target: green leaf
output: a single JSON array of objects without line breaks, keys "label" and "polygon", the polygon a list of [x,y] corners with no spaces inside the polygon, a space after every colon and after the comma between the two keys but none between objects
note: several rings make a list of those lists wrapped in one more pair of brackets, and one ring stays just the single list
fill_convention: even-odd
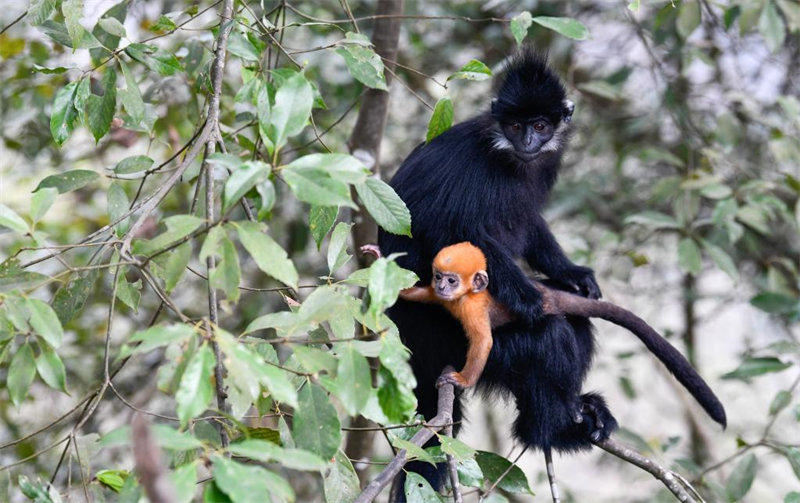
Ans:
[{"label": "green leaf", "polygon": [[303,170],[314,168],[325,172],[333,179],[349,184],[354,184],[364,182],[370,174],[370,172],[361,161],[351,155],[338,153],[317,153],[303,156],[293,161],[284,168]]},{"label": "green leaf", "polygon": [[287,138],[299,134],[304,128],[310,115],[314,99],[312,87],[308,81],[300,72],[285,81],[276,93],[275,102],[270,118],[270,138],[278,150],[286,143]]},{"label": "green leaf", "polygon": [[182,426],[186,425],[190,419],[196,417],[206,410],[207,406],[213,395],[214,391],[212,384],[212,379],[215,362],[215,357],[208,344],[203,343],[191,358],[181,379],[180,385],[175,396],[177,403],[177,412]]},{"label": "green leaf", "polygon": [[37,503],[61,503],[59,502],[54,502],[50,497],[46,488],[38,481],[34,484],[24,475],[20,475],[18,479],[18,483],[21,491],[25,496]]},{"label": "green leaf", "polygon": [[95,477],[99,482],[113,491],[119,493],[124,485],[129,473],[127,470],[107,470],[99,470],[95,475]]},{"label": "green leaf", "polygon": [[99,20],[98,24],[103,30],[112,35],[119,37],[126,37],[126,31],[123,24],[115,18],[111,17],[104,17]]},{"label": "green leaf", "polygon": [[800,450],[794,447],[788,447],[781,450],[789,462],[792,469],[796,477],[800,480]]},{"label": "green leaf", "polygon": [[82,310],[89,295],[92,292],[95,282],[99,276],[99,270],[92,270],[76,273],[71,276],[69,282],[61,287],[56,293],[52,302],[52,307],[63,326],[70,321]]},{"label": "green leaf", "polygon": [[727,274],[735,281],[739,281],[739,275],[737,267],[733,260],[727,252],[721,248],[705,240],[701,240],[701,244],[712,260],[718,268]]},{"label": "green leaf", "polygon": [[653,229],[679,229],[681,226],[677,220],[671,216],[666,214],[654,211],[645,211],[625,218],[625,224],[640,224]]},{"label": "green leaf", "polygon": [[417,279],[416,275],[399,267],[396,263],[385,258],[380,258],[373,263],[370,267],[370,273],[368,287],[370,299],[369,313],[375,318],[381,312],[396,302],[400,290],[414,285]]},{"label": "green leaf", "polygon": [[331,238],[328,248],[327,257],[327,262],[329,269],[329,275],[331,276],[349,261],[351,257],[347,252],[347,241],[352,225],[341,222],[336,225]]},{"label": "green leaf", "polygon": [[688,38],[691,33],[700,25],[701,17],[701,10],[699,2],[691,0],[682,2],[679,8],[676,23],[676,29],[679,35],[684,39]]},{"label": "green leaf", "polygon": [[293,435],[299,447],[317,454],[326,459],[332,458],[338,450],[341,440],[340,423],[336,411],[332,405],[324,389],[317,384],[309,381],[303,386],[298,394],[298,406],[294,413]]},{"label": "green leaf", "polygon": [[192,247],[191,242],[186,242],[177,247],[171,252],[167,260],[165,268],[165,290],[169,293],[176,287],[182,277],[191,258],[192,252]]},{"label": "green leaf", "polygon": [[49,386],[54,389],[68,393],[66,386],[66,374],[64,365],[58,354],[48,345],[44,344],[40,346],[41,351],[40,355],[36,357],[35,364],[37,370],[43,381]]},{"label": "green leaf", "polygon": [[512,18],[510,24],[510,28],[517,45],[521,45],[528,33],[529,28],[532,24],[532,16],[529,12],[525,11]]},{"label": "green leaf", "polygon": [[378,178],[369,178],[363,183],[355,186],[358,195],[368,212],[383,229],[391,233],[411,237],[411,215],[405,204],[390,186]]},{"label": "green leaf", "polygon": [[73,48],[78,48],[83,36],[84,30],[79,21],[83,18],[83,0],[64,0],[62,3],[62,12],[64,16],[64,21],[71,40]]},{"label": "green leaf", "polygon": [[204,447],[204,444],[198,439],[187,432],[181,432],[165,424],[153,424],[152,430],[157,443],[160,447],[168,450],[181,451],[192,450]]},{"label": "green leaf", "polygon": [[113,67],[107,67],[103,75],[102,86],[104,94],[101,96],[91,94],[87,102],[88,126],[97,142],[108,133],[116,108],[116,81],[117,75]]},{"label": "green leaf", "polygon": [[151,70],[156,72],[163,76],[170,76],[181,70],[181,64],[174,55],[164,51],[155,46],[146,44],[134,43],[129,45],[125,48],[125,52],[132,58],[142,63]]},{"label": "green leaf", "polygon": [[118,162],[112,169],[118,175],[123,175],[141,172],[150,169],[154,163],[153,159],[145,155],[134,155],[126,158]]},{"label": "green leaf", "polygon": [[290,469],[309,471],[319,471],[323,470],[327,467],[328,463],[317,455],[301,449],[285,449],[272,442],[256,439],[249,439],[229,445],[229,451],[236,455],[264,462],[277,462]]},{"label": "green leaf", "polygon": [[323,479],[325,500],[329,502],[337,502],[354,501],[361,492],[359,481],[351,462],[343,452],[339,450],[330,464],[328,472],[324,474]]},{"label": "green leaf", "polygon": [[220,263],[216,264],[216,268],[212,271],[210,279],[212,287],[223,290],[226,294],[226,298],[232,302],[238,302],[239,296],[239,286],[241,278],[240,268],[237,251],[232,241],[225,235],[223,235],[221,251],[222,251],[222,259]]},{"label": "green leaf", "polygon": [[788,314],[798,309],[798,299],[779,292],[764,292],[757,295],[750,300],[751,305],[766,312],[774,314]]},{"label": "green leaf", "polygon": [[33,351],[29,343],[25,343],[16,351],[9,366],[6,384],[10,398],[13,404],[18,407],[27,395],[29,387],[35,376],[36,371]]},{"label": "green leaf", "polygon": [[3,204],[0,204],[0,226],[3,226],[24,235],[29,232],[29,227],[26,221],[12,210]]},{"label": "green leaf", "polygon": [[770,404],[769,409],[769,415],[776,415],[784,409],[791,403],[792,397],[791,392],[784,390],[780,390],[775,396]]},{"label": "green leaf", "polygon": [[722,376],[722,379],[736,379],[745,380],[755,376],[771,373],[779,372],[791,366],[793,363],[786,363],[774,357],[748,357],[741,363],[737,369]]},{"label": "green leaf", "polygon": [[472,59],[459,70],[448,77],[447,81],[459,79],[478,81],[485,80],[491,78],[492,74],[491,70],[482,62],[478,60]]},{"label": "green leaf", "polygon": [[50,305],[38,299],[28,298],[26,301],[26,306],[30,314],[29,322],[38,336],[39,336],[53,348],[57,348],[61,343],[63,336],[63,328],[55,312]]},{"label": "green leaf", "polygon": [[174,21],[165,15],[161,15],[148,29],[154,32],[170,32],[178,28]]},{"label": "green leaf", "polygon": [[476,460],[481,469],[484,474],[487,484],[492,484],[505,474],[498,484],[497,488],[513,493],[521,493],[534,494],[524,473],[518,466],[512,466],[511,462],[504,458],[496,454],[484,451],[478,451]]},{"label": "green leaf", "polygon": [[457,463],[457,469],[459,480],[461,484],[470,487],[482,487],[484,476],[480,468],[480,467],[474,459],[468,459]]},{"label": "green leaf", "polygon": [[282,477],[259,466],[253,465],[246,465],[235,462],[218,455],[212,455],[212,472],[216,485],[231,498],[234,503],[261,503],[275,500],[267,499],[268,495],[276,497],[277,501],[286,500],[293,503],[295,497],[294,492],[288,482]]},{"label": "green leaf", "polygon": [[378,399],[380,407],[389,420],[393,423],[402,422],[413,416],[416,409],[417,403],[413,391],[410,387],[410,383],[404,383],[400,382],[385,368],[381,367],[379,370],[379,375],[381,379],[381,384],[378,390]]},{"label": "green leaf", "polygon": [[426,137],[426,142],[430,142],[434,138],[447,130],[452,126],[454,113],[454,109],[452,101],[449,97],[443,97],[437,101],[432,115],[428,125],[428,129]]},{"label": "green leaf", "polygon": [[678,263],[681,268],[693,275],[697,275],[700,271],[702,263],[700,250],[695,241],[690,238],[684,238],[679,242],[678,249]]},{"label": "green leaf", "polygon": [[263,233],[259,224],[251,222],[243,222],[235,226],[240,240],[245,248],[255,261],[258,267],[265,273],[293,288],[297,288],[298,275],[294,265],[284,250],[269,236]]},{"label": "green leaf", "polygon": [[532,18],[532,21],[544,27],[552,30],[564,36],[577,40],[585,40],[589,38],[590,34],[587,28],[579,21],[575,19],[564,17],[537,16]]},{"label": "green leaf", "polygon": [[281,172],[284,179],[298,199],[313,205],[322,206],[347,206],[357,210],[356,205],[352,202],[349,189],[347,184],[332,178],[326,171],[316,168],[294,168],[288,165]]},{"label": "green leaf", "polygon": [[768,48],[773,53],[782,47],[786,37],[786,34],[784,22],[778,11],[777,7],[773,1],[767,1],[763,8],[759,19],[758,26],[759,31],[764,38]]},{"label": "green leaf", "polygon": [[800,492],[794,491],[792,491],[786,495],[784,499],[784,503],[800,503]]},{"label": "green leaf", "polygon": [[27,11],[26,18],[29,24],[33,26],[37,26],[41,24],[51,16],[55,11],[57,0],[31,0],[30,4]]},{"label": "green leaf", "polygon": [[142,283],[141,278],[132,284],[128,282],[123,271],[120,271],[117,275],[117,280],[116,284],[117,288],[116,292],[117,298],[130,308],[137,312],[138,312],[138,306],[141,296]]},{"label": "green leaf", "polygon": [[138,240],[134,242],[133,252],[136,254],[149,254],[164,249],[187,236],[193,232],[204,223],[203,219],[197,217],[192,215],[176,215],[165,218],[162,222],[167,230],[150,240]]},{"label": "green leaf", "polygon": [[116,222],[114,230],[118,237],[123,236],[129,227],[129,217],[121,219],[129,210],[130,203],[123,187],[117,182],[112,182],[107,193],[107,205],[110,225]]},{"label": "green leaf", "polygon": [[319,206],[311,205],[309,213],[309,228],[319,251],[321,243],[333,226],[338,215],[339,209],[337,206]]},{"label": "green leaf", "polygon": [[227,51],[247,61],[259,62],[261,56],[257,48],[240,32],[234,29],[230,34],[228,41],[227,47]]},{"label": "green leaf", "polygon": [[225,183],[223,193],[223,205],[222,212],[224,214],[244,196],[249,191],[257,184],[267,179],[270,172],[270,165],[260,161],[249,161],[239,165],[231,174]]},{"label": "green leaf", "polygon": [[79,112],[75,105],[75,101],[77,90],[81,80],[77,80],[68,84],[56,93],[51,110],[50,128],[52,136],[60,147],[66,140],[74,129],[75,123],[79,117]]},{"label": "green leaf", "polygon": [[337,375],[338,391],[337,396],[350,416],[356,416],[366,405],[370,395],[371,385],[371,376],[368,361],[354,348],[352,342],[341,345]]},{"label": "green leaf", "polygon": [[383,90],[388,90],[385,79],[384,72],[384,66],[381,59],[370,46],[371,44],[365,35],[348,32],[345,39],[338,42],[336,52],[344,58],[347,67],[351,75],[357,80],[363,84],[371,88]]},{"label": "green leaf", "polygon": [[172,343],[179,342],[192,337],[195,333],[192,327],[184,324],[174,324],[172,325],[156,325],[145,330],[137,332],[128,340],[128,344],[139,343],[137,346],[131,349],[123,349],[121,356],[127,356],[131,354],[138,354],[145,353],[159,347],[166,346]]},{"label": "green leaf", "polygon": [[397,449],[405,449],[408,458],[413,459],[435,465],[436,461],[431,454],[421,447],[411,442],[398,437],[392,438],[392,445]]},{"label": "green leaf", "polygon": [[474,458],[478,452],[464,443],[454,438],[443,435],[439,435],[438,437],[441,443],[442,451],[454,457],[458,461],[462,461]]},{"label": "green leaf", "polygon": [[66,193],[80,188],[92,182],[100,176],[95,171],[77,169],[68,171],[64,173],[49,176],[41,180],[34,191],[35,192],[43,188],[48,188],[52,187],[57,189],[59,194]]},{"label": "green leaf", "polygon": [[751,487],[757,471],[757,462],[754,454],[748,454],[737,464],[726,483],[725,490],[728,497],[728,501],[734,502],[742,499],[747,494]]},{"label": "green leaf", "polygon": [[414,472],[408,472],[405,479],[404,491],[407,501],[414,503],[442,503],[442,499],[438,494],[431,486],[425,478]]},{"label": "green leaf", "polygon": [[[59,192],[54,188],[46,188],[34,192],[31,199],[31,217],[34,223],[39,221],[53,204]],[[2,207],[0,207],[0,221],[2,221]]]},{"label": "green leaf", "polygon": [[[99,22],[90,32],[95,37],[98,43],[98,47],[90,50],[90,56],[92,60],[92,64],[99,66],[109,55],[109,51],[113,51],[117,49],[122,36],[125,36],[123,24],[127,15],[129,2],[118,2],[103,13],[100,17],[108,29],[107,31]],[[118,23],[114,27],[109,23]],[[117,33],[110,33],[115,30]]]},{"label": "green leaf", "polygon": [[132,123],[139,125],[145,120],[145,107],[139,87],[135,77],[125,62],[120,60],[120,66],[127,87],[118,91],[121,103],[127,113],[130,117]]},{"label": "green leaf", "polygon": [[194,494],[197,481],[197,467],[196,462],[191,462],[175,469],[169,476],[170,479],[175,489],[177,498],[175,503],[190,503],[193,499]]}]

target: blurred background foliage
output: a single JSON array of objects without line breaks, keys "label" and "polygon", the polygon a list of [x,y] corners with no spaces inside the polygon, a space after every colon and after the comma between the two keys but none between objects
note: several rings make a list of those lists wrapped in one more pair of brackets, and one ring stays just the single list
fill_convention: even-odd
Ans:
[{"label": "blurred background foliage", "polygon": [[[548,53],[576,105],[576,131],[546,216],[572,258],[595,268],[607,299],[636,311],[678,346],[717,390],[728,410],[729,429],[718,432],[631,337],[605,324],[597,327],[601,348],[589,385],[606,392],[623,428],[618,437],[681,473],[710,501],[800,501],[800,401],[798,397],[800,267],[800,4],[791,0],[556,2],[539,1],[405,2],[396,59],[381,60],[368,45],[378,2],[235,2],[233,23],[219,23],[224,2],[33,0],[29,6],[8,3],[0,14],[0,245],[0,379],[5,385],[0,402],[0,499],[136,501],[142,493],[131,470],[129,422],[135,410],[151,412],[181,502],[203,494],[207,501],[321,500],[350,501],[363,481],[376,476],[391,450],[409,436],[404,428],[373,437],[367,454],[342,450],[351,418],[359,414],[384,425],[413,424],[413,381],[392,326],[380,314],[411,279],[389,261],[368,265],[354,251],[364,241],[349,228],[369,215],[392,232],[407,232],[405,209],[365,169],[387,179],[420,140],[487,108],[491,79],[521,41]],[[567,501],[670,501],[671,496],[643,472],[597,453],[556,460]],[[508,455],[512,405],[474,397],[461,439],[472,448]],[[389,88],[389,113],[379,152],[345,154],[359,142],[353,131],[368,88]],[[529,452],[519,462],[524,470],[490,492],[491,501],[526,501],[532,489],[546,499],[543,462]],[[502,458],[468,451],[459,460],[469,486],[487,489]],[[181,172],[155,211],[122,216]],[[220,86],[215,86],[212,68],[220,33],[227,30],[227,63]],[[211,375],[227,362],[228,403],[217,403]],[[219,92],[219,129],[205,129],[215,90]],[[219,153],[185,160],[200,138]],[[318,421],[326,435],[309,438],[308,421]]]}]

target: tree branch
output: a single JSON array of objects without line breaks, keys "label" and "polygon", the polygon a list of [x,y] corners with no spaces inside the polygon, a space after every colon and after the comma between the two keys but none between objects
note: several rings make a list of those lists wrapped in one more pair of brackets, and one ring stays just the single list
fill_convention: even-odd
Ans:
[{"label": "tree branch", "polygon": [[161,452],[151,432],[147,421],[143,415],[137,413],[132,420],[132,443],[136,472],[148,498],[151,503],[172,503],[177,501],[177,496],[163,464]]},{"label": "tree branch", "polygon": [[[658,464],[654,461],[629,448],[623,446],[610,439],[606,439],[605,441],[593,442],[594,445],[648,472],[665,485],[675,496],[680,502],[695,501],[699,502],[703,500],[694,496],[698,494],[696,490],[683,478],[671,471]],[[687,487],[694,494],[690,496],[687,491]]]},{"label": "tree branch", "polygon": [[[455,391],[453,384],[445,384],[439,388],[437,408],[437,415],[412,437],[410,441],[413,445],[422,446],[433,437],[435,433],[447,427],[452,424],[452,414]],[[408,461],[406,449],[401,449],[381,473],[371,482],[367,486],[361,494],[356,498],[355,503],[367,503],[373,501],[377,496],[394,478]],[[443,374],[455,371],[451,366],[444,369]]]}]

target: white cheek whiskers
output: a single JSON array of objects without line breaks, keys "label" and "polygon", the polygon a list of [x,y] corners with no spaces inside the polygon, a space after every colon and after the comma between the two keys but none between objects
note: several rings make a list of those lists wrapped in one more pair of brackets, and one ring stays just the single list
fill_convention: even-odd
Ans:
[{"label": "white cheek whiskers", "polygon": [[497,150],[514,150],[514,146],[505,136],[501,131],[495,131],[492,143],[493,148]]}]

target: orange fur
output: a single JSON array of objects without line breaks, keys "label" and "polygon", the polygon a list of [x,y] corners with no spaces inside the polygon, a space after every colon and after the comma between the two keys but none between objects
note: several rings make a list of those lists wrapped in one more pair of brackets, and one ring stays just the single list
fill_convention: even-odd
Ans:
[{"label": "orange fur", "polygon": [[494,301],[485,288],[477,292],[473,291],[473,280],[476,273],[480,271],[485,274],[486,258],[481,250],[467,241],[443,248],[436,256],[433,263],[434,272],[458,274],[460,281],[460,286],[452,299],[444,299],[437,296],[433,285],[426,287],[412,287],[401,292],[401,297],[411,301],[442,304],[461,323],[469,343],[465,367],[459,372],[454,372],[445,377],[446,381],[464,387],[471,387],[476,383],[484,368],[493,344],[490,315],[494,308]]}]

